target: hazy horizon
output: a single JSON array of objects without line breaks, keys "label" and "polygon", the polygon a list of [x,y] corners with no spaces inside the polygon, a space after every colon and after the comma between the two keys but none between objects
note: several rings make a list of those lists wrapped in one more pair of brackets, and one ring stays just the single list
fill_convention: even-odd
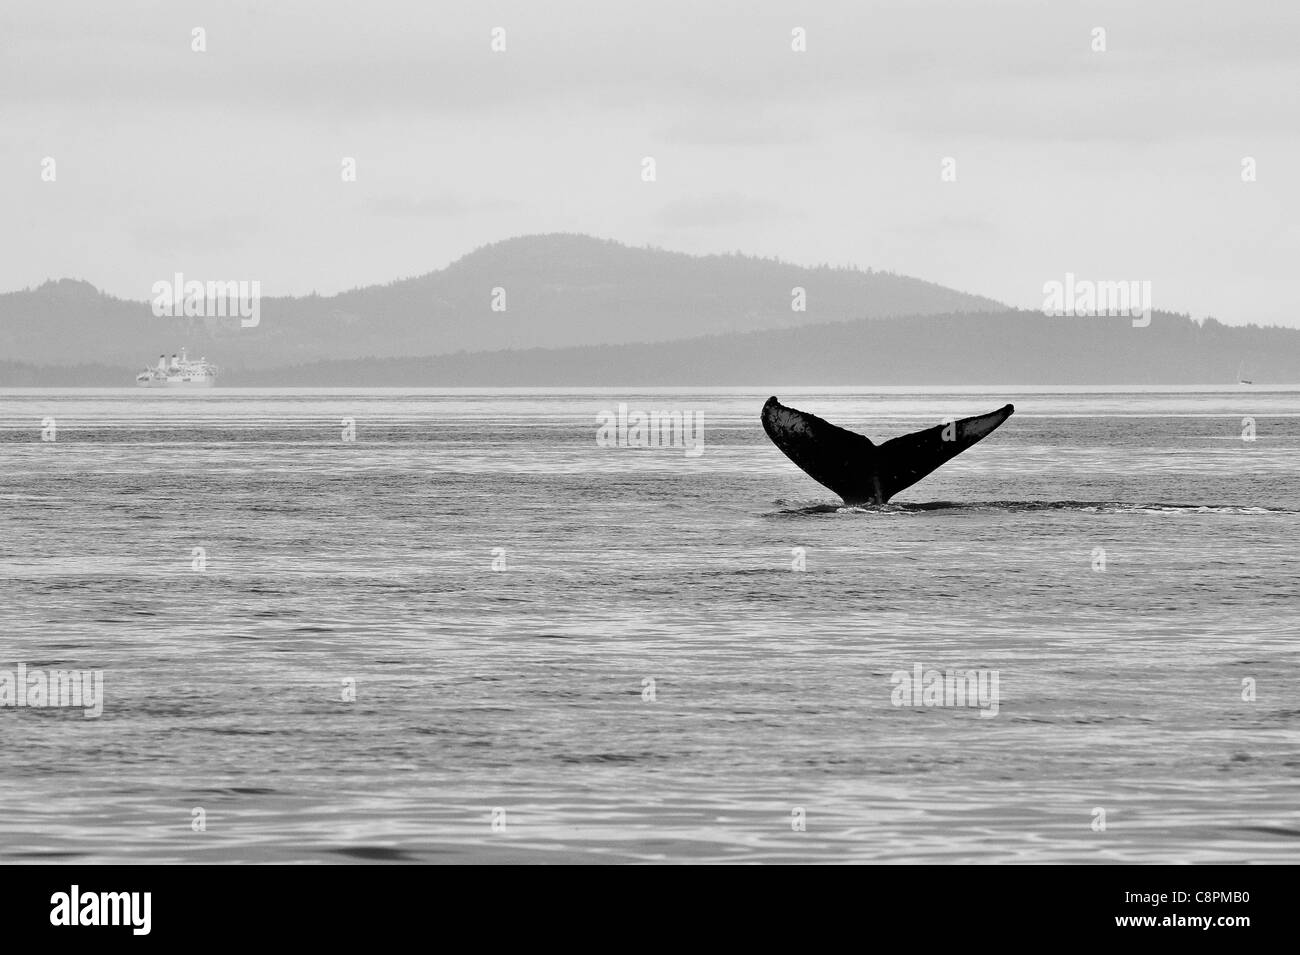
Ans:
[{"label": "hazy horizon", "polygon": [[[13,224],[0,251],[0,290],[15,290],[78,277],[121,299],[147,300],[152,283],[173,273],[260,280],[265,296],[330,294],[436,271],[481,245],[519,235],[569,231],[694,254],[739,251],[809,266],[824,262],[893,271],[1024,308],[1038,308],[1044,283],[1070,272],[1098,280],[1149,280],[1157,308],[1232,323],[1300,325],[1291,307],[1291,268],[1300,250],[1294,166],[1300,134],[1278,117],[1300,114],[1300,66],[1293,55],[1300,10],[1204,3],[1188,18],[1185,5],[1096,3],[1083,10],[1010,0],[982,10],[955,3],[720,4],[704,9],[678,2],[614,9],[515,3],[429,8],[409,0],[362,11],[289,2],[268,10],[251,3],[99,4],[83,1],[0,12],[0,99],[10,119],[0,131],[0,198]],[[341,181],[342,158],[356,159],[356,182]],[[643,157],[655,157],[656,181],[641,181]],[[1257,162],[1257,182],[1242,181],[1243,158]],[[505,52],[490,50],[494,27],[505,29]],[[806,30],[806,51],[791,50],[793,28]],[[944,157],[955,159],[956,181],[941,181]],[[56,181],[42,181],[44,158],[56,160]],[[191,50],[193,29],[205,29],[205,51]],[[1093,52],[1095,27],[1105,28],[1106,51]]]}]

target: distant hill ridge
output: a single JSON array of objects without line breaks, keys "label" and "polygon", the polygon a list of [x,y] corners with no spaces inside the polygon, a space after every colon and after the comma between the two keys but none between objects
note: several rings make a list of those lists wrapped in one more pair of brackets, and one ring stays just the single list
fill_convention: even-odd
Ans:
[{"label": "distant hill ridge", "polygon": [[[699,256],[631,246],[583,235],[553,234],[512,238],[480,248],[438,271],[333,295],[262,299],[259,326],[241,329],[237,318],[155,318],[147,301],[127,301],[101,293],[88,283],[67,279],[0,296],[0,360],[47,367],[95,364],[136,368],[183,345],[233,373],[327,360],[440,355],[455,352],[664,341],[702,335],[788,328],[873,317],[992,311],[1004,305],[918,279],[865,269],[806,267],[739,254]],[[264,276],[187,275],[186,280],[262,280]],[[793,288],[806,288],[806,312],[791,309]],[[492,310],[494,289],[504,289],[505,311]]]},{"label": "distant hill ridge", "polygon": [[[1128,318],[1047,317],[1038,312],[1006,309],[993,313],[898,317],[709,336],[668,342],[489,351],[429,357],[330,360],[269,369],[247,369],[226,374],[221,383],[230,386],[654,386],[658,385],[775,387],[793,385],[846,385],[867,386],[1233,384],[1243,362],[1259,387],[1300,383],[1300,329],[1225,325],[1211,319],[1199,323],[1186,316],[1155,312],[1149,327],[1135,329]],[[0,362],[0,385],[122,385],[130,382],[126,372],[105,366],[54,369]]]}]

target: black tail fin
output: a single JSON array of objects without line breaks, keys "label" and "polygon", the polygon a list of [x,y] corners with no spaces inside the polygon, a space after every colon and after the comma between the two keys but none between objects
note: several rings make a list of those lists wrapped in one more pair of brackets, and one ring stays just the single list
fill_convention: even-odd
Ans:
[{"label": "black tail fin", "polygon": [[763,427],[771,440],[803,471],[851,504],[883,504],[995,430],[1015,411],[1011,404],[988,414],[961,419],[896,438],[877,446],[866,437],[831,424],[818,417],[780,404],[776,397],[769,398],[762,410]]}]

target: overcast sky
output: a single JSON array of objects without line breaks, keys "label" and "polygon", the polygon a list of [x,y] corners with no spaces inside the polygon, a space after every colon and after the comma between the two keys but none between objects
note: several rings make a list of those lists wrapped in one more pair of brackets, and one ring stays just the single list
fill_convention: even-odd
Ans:
[{"label": "overcast sky", "polygon": [[[120,297],[149,299],[152,283],[177,271],[202,279],[260,279],[264,294],[326,293],[431,271],[486,243],[525,233],[571,231],[691,252],[739,250],[807,264],[848,263],[898,271],[1036,309],[1045,283],[1072,271],[1082,279],[1150,279],[1155,307],[1230,321],[1300,325],[1296,275],[1300,268],[1300,4],[1257,2],[808,2],[492,2],[285,0],[6,2],[0,8],[0,291],[61,277],[83,278]],[[357,182],[341,181],[342,157],[357,158]],[[641,181],[642,157],[656,158],[657,182]],[[807,52],[791,51],[792,28],[807,29]],[[1242,182],[1242,158],[1255,157],[1258,182]],[[491,28],[505,28],[506,52],[491,52]],[[941,181],[942,158],[955,158],[957,182]],[[191,51],[193,28],[205,28],[207,52]],[[56,182],[40,179],[45,156],[56,159]],[[1106,52],[1092,52],[1094,27],[1106,29]]]}]

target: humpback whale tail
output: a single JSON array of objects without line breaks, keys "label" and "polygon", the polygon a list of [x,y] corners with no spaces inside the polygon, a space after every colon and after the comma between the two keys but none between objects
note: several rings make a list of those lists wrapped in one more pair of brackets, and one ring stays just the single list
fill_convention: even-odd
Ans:
[{"label": "humpback whale tail", "polygon": [[864,436],[839,427],[813,415],[781,405],[774,395],[764,404],[761,417],[765,431],[776,446],[813,479],[838,494],[849,505],[886,503],[891,497],[915,483],[995,430],[1015,411],[1011,403],[989,414],[965,418],[901,436],[877,445]]}]

